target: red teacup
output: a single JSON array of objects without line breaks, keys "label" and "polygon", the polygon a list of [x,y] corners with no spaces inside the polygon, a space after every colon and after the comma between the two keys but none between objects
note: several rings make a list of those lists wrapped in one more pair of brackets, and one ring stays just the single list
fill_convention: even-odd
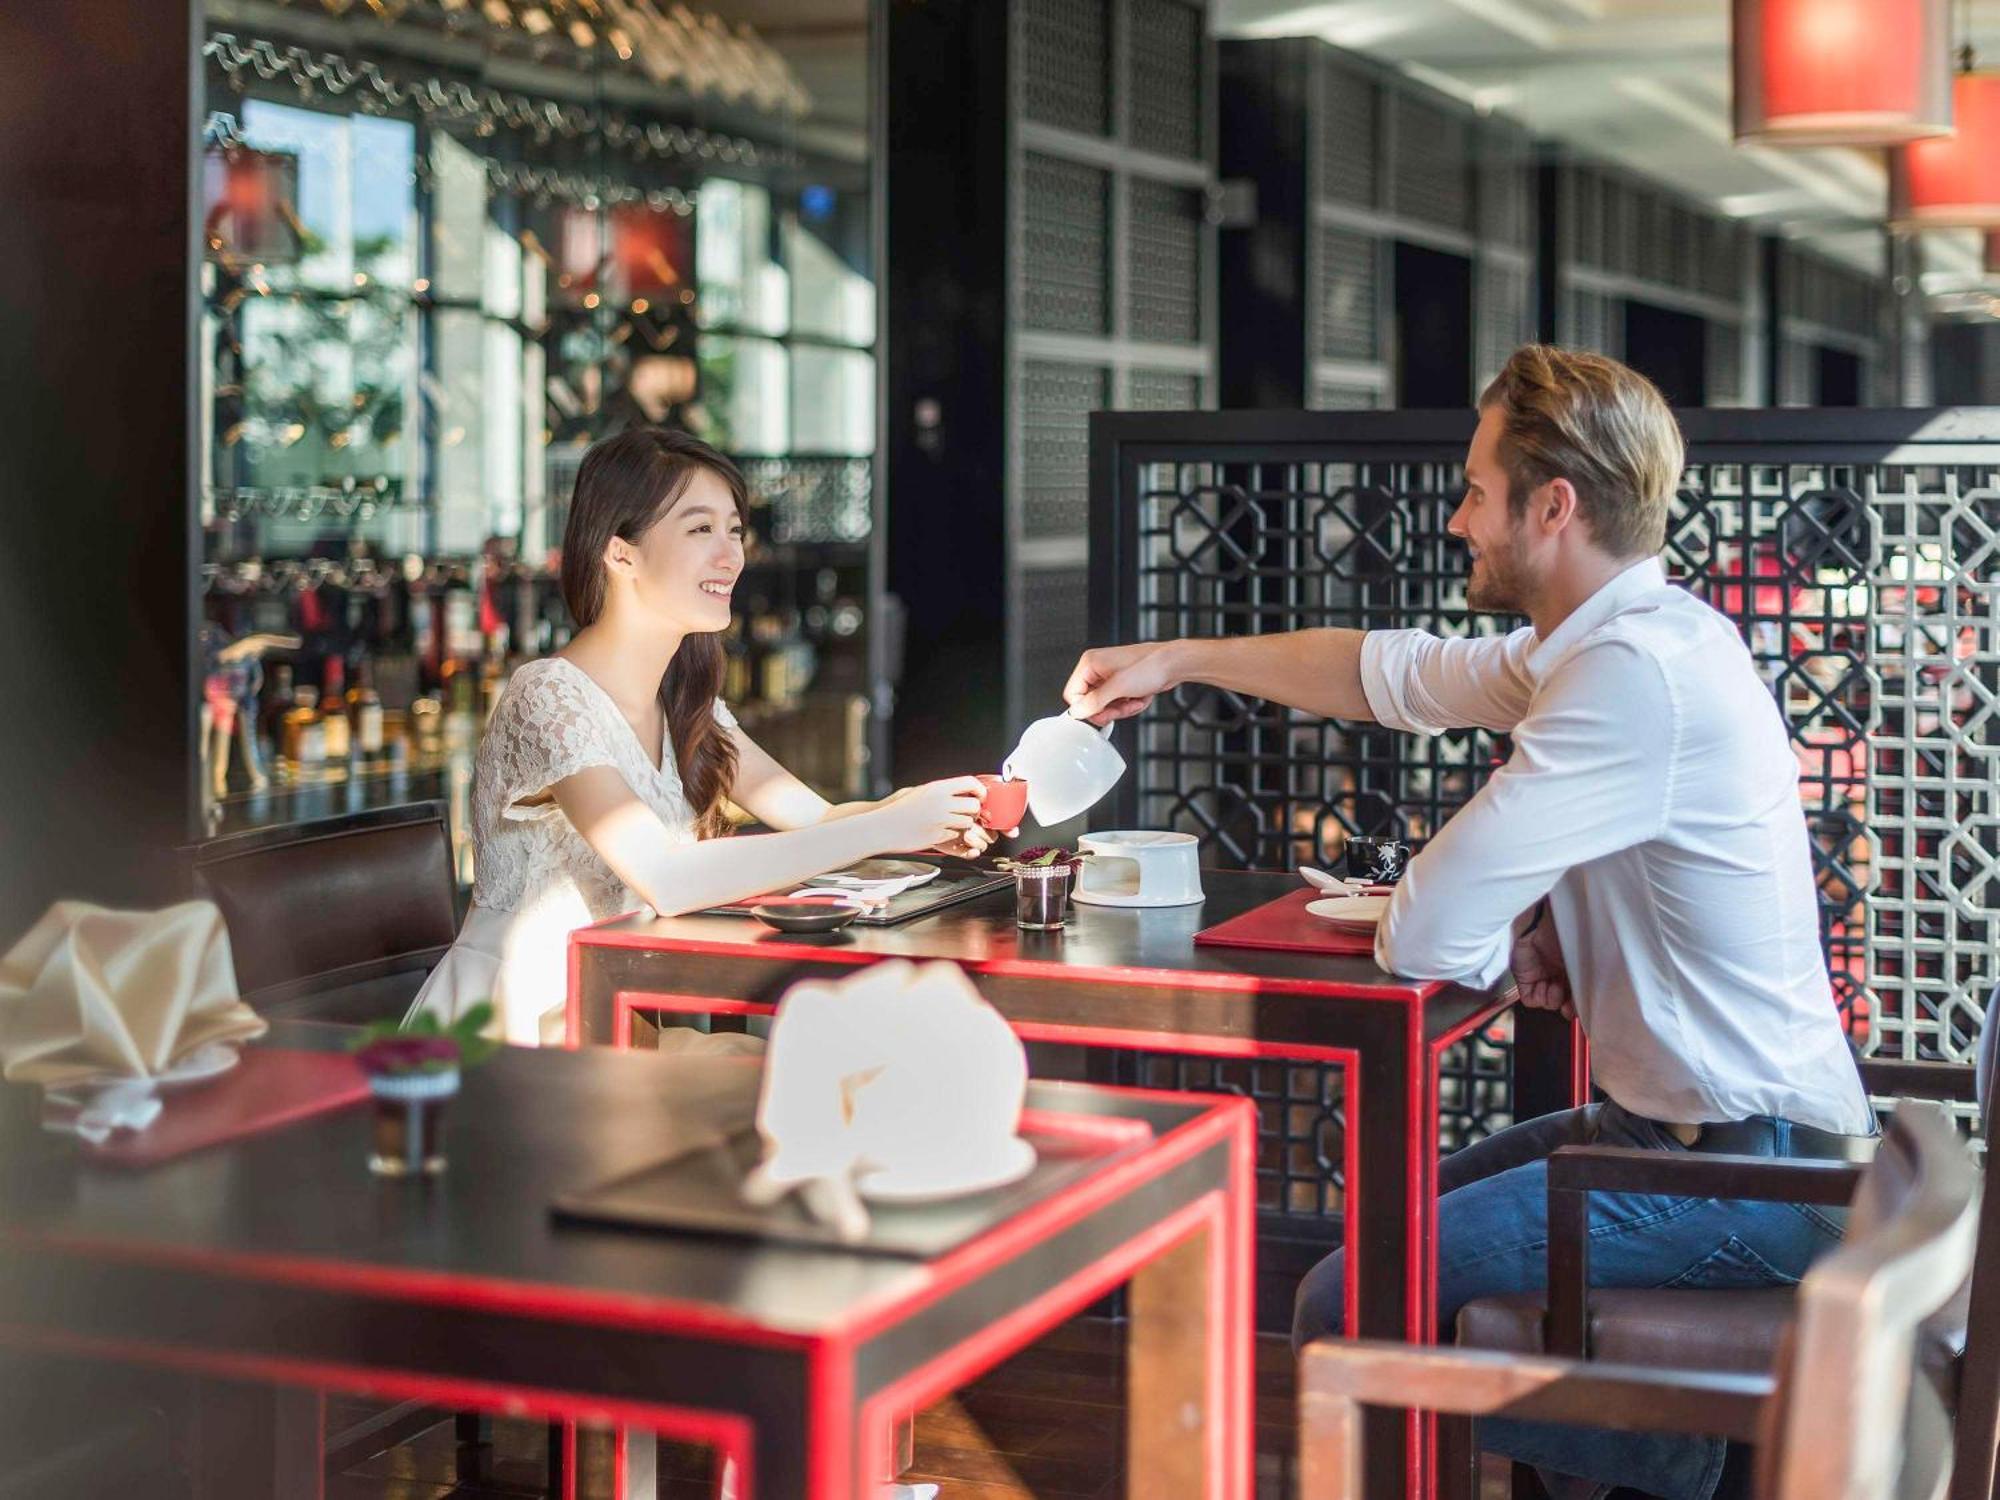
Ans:
[{"label": "red teacup", "polygon": [[1024,780],[1006,780],[995,774],[980,774],[978,778],[984,787],[983,798],[978,820],[986,828],[1002,833],[1018,827],[1027,807],[1029,784]]}]

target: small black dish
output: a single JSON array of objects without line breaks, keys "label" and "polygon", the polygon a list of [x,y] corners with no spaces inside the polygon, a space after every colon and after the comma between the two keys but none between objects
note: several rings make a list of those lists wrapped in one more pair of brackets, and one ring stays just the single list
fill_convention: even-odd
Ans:
[{"label": "small black dish", "polygon": [[847,926],[860,913],[860,907],[854,904],[819,901],[770,902],[753,907],[750,912],[753,917],[782,932],[795,933],[818,933],[831,932]]}]

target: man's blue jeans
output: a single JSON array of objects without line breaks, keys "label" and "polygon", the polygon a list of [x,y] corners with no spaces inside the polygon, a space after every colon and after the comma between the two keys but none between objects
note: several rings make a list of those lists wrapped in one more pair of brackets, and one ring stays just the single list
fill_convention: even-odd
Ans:
[{"label": "man's blue jeans", "polygon": [[[1685,1151],[1683,1143],[1657,1123],[1605,1103],[1523,1122],[1444,1158],[1439,1171],[1438,1327],[1448,1336],[1464,1303],[1484,1296],[1545,1289],[1547,1264],[1546,1157],[1561,1145],[1588,1143]],[[1812,1261],[1839,1242],[1844,1214],[1808,1206],[1651,1195],[1593,1193],[1590,1208],[1590,1277],[1593,1286],[1725,1288],[1796,1284]],[[1719,1439],[1611,1432],[1492,1418],[1480,1424],[1480,1445],[1545,1470],[1625,1486],[1672,1500],[1707,1500],[1720,1474],[1725,1444]],[[1315,1338],[1340,1332],[1345,1257],[1338,1252],[1314,1267],[1298,1289],[1293,1336],[1295,1349]],[[1774,1133],[1777,1155],[1787,1151],[1788,1122],[1778,1121]]]}]

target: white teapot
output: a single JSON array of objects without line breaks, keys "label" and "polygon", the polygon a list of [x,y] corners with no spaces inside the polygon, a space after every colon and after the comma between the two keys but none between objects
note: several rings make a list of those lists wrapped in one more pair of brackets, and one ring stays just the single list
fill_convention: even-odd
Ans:
[{"label": "white teapot", "polygon": [[1076,717],[1066,714],[1036,720],[1024,732],[1018,745],[1001,768],[1006,779],[1027,781],[1029,807],[1037,823],[1047,826],[1075,817],[1097,803],[1123,776],[1127,765],[1111,741],[1111,726],[1095,727]]}]

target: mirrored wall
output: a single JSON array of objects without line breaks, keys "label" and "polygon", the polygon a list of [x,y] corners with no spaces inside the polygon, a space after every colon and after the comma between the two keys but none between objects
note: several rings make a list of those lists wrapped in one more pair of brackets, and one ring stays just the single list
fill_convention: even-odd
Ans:
[{"label": "mirrored wall", "polygon": [[760,740],[832,796],[867,787],[877,350],[876,259],[870,189],[869,29],[867,0],[718,0],[696,7],[642,0],[211,0],[206,12],[200,412],[209,826],[220,831],[463,790],[480,724],[516,664],[562,646],[571,628],[554,583],[568,495],[591,441],[637,424],[663,423],[707,438],[743,463],[756,495],[754,559],[738,592],[727,695]]}]

